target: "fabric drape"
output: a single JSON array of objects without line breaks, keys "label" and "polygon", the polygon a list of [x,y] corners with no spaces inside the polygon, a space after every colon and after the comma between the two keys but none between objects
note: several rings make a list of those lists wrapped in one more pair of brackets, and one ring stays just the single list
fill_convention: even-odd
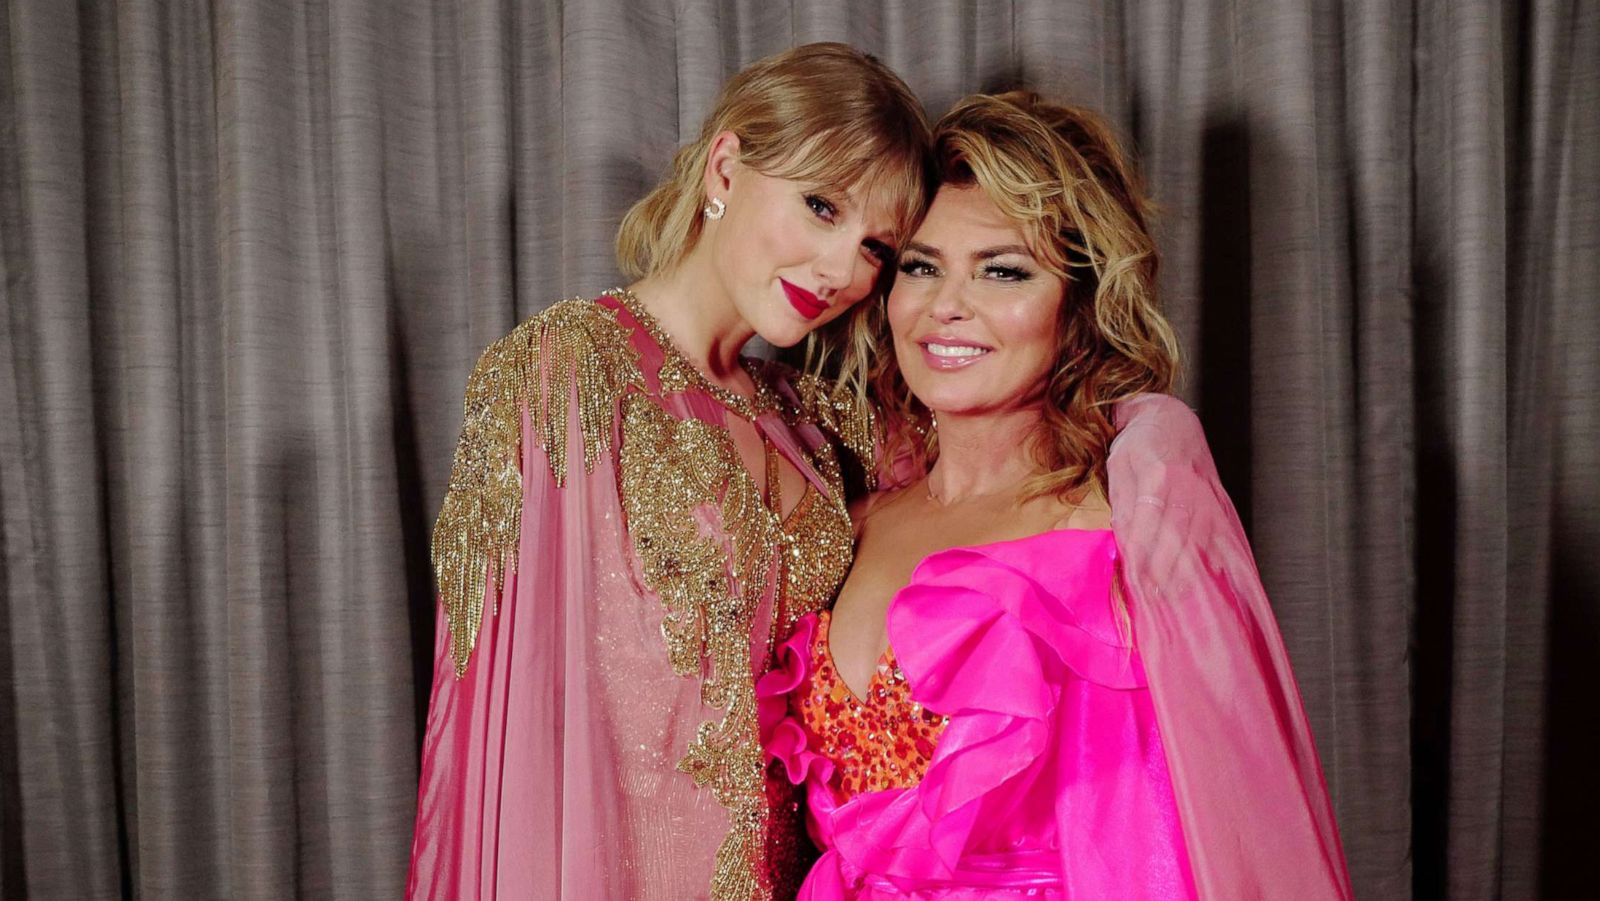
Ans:
[{"label": "fabric drape", "polygon": [[1193,3],[678,0],[337,0],[130,4],[11,0],[0,20],[0,896],[9,897],[397,897],[403,889],[434,634],[428,535],[445,490],[466,378],[481,349],[551,301],[616,284],[610,239],[624,209],[664,172],[673,147],[692,136],[722,80],[744,63],[804,40],[843,39],[881,55],[936,114],[965,92],[1020,84],[1105,110],[1132,142],[1160,208],[1164,301],[1188,353],[1184,383],[1251,540],[1306,703],[1358,897],[1536,898],[1587,879],[1600,746],[1590,689],[1600,672],[1600,477],[1600,67],[1600,12],[1590,3],[1201,0]]}]

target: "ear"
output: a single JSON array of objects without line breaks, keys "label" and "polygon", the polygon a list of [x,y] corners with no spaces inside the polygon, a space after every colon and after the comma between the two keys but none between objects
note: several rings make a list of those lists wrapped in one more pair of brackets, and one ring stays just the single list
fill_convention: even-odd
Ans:
[{"label": "ear", "polygon": [[703,188],[706,198],[720,198],[726,201],[731,191],[733,178],[739,167],[740,141],[737,135],[730,131],[725,130],[717,134],[709,144],[706,167],[703,177]]}]

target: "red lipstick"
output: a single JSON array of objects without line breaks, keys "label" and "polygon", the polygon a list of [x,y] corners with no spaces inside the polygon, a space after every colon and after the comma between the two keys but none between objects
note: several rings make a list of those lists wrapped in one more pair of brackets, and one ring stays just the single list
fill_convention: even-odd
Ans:
[{"label": "red lipstick", "polygon": [[787,298],[791,304],[802,317],[807,320],[815,319],[828,309],[828,305],[823,302],[813,293],[790,283],[780,277],[780,282]]}]

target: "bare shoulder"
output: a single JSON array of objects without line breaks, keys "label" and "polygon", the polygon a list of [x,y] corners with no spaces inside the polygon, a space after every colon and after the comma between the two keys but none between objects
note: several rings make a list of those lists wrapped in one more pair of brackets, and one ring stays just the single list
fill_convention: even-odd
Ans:
[{"label": "bare shoulder", "polygon": [[1052,530],[1072,529],[1089,530],[1109,528],[1112,520],[1112,513],[1110,505],[1102,491],[1092,490],[1087,492],[1075,502],[1056,499],[1050,499],[1053,504],[1055,518],[1051,526]]},{"label": "bare shoulder", "polygon": [[859,538],[868,520],[883,513],[891,501],[906,491],[903,487],[872,492],[856,499],[850,503],[848,508],[855,535]]}]

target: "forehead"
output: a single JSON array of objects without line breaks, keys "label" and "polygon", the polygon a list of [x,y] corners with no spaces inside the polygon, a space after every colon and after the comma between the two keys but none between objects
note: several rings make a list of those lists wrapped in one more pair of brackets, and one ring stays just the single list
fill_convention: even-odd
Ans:
[{"label": "forehead", "polygon": [[981,188],[974,186],[941,186],[915,237],[917,242],[938,248],[946,252],[979,249],[1006,244],[1027,243],[1019,224],[1001,211]]}]

